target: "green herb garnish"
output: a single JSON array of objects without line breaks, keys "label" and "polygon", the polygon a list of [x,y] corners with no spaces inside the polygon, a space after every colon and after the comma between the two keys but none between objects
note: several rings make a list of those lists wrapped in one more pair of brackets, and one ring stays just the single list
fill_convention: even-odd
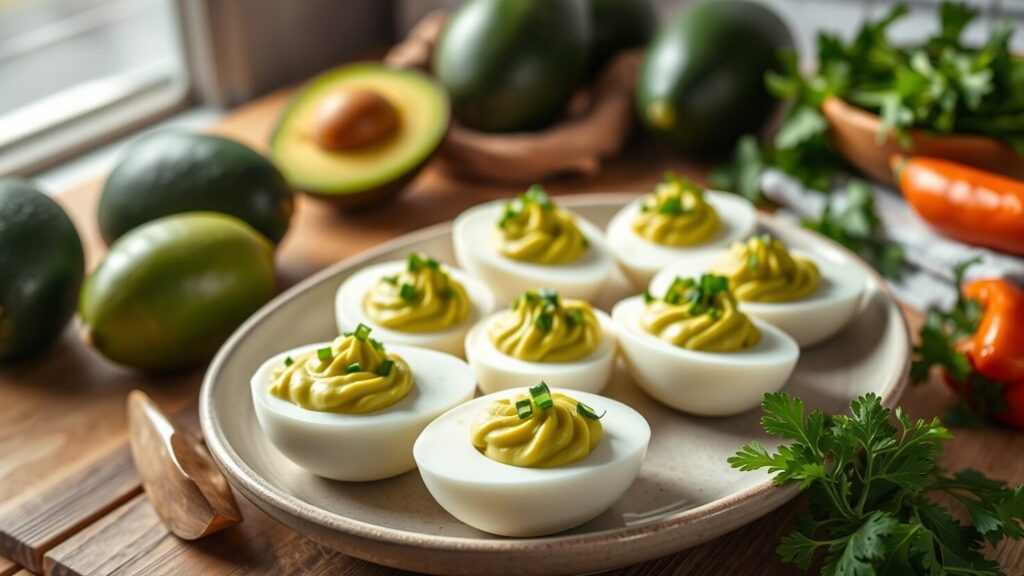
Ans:
[{"label": "green herb garnish", "polygon": [[[811,492],[809,512],[798,521],[798,529],[784,537],[777,550],[783,559],[805,569],[824,553],[823,576],[895,575],[941,575],[966,574],[992,576],[1003,574],[997,563],[985,558],[982,551],[986,542],[995,545],[1004,538],[1024,538],[1024,484],[1013,488],[968,469],[950,475],[939,469],[937,461],[943,442],[953,437],[937,419],[912,421],[900,407],[891,411],[872,393],[851,402],[851,415],[826,416],[818,410],[806,415],[803,400],[781,393],[765,394],[761,424],[767,433],[791,442],[771,453],[754,441],[728,460],[733,467],[746,471],[767,469],[777,486],[791,482]],[[945,497],[940,501],[962,505],[971,523],[961,524],[935,496]]]},{"label": "green herb garnish", "polygon": [[399,294],[400,298],[408,302],[414,300],[416,296],[416,290],[414,286],[407,283],[403,283],[399,290]]},{"label": "green herb garnish", "polygon": [[333,352],[331,346],[321,348],[317,349],[317,356],[320,361],[325,362],[330,361],[333,357]]},{"label": "green herb garnish", "polygon": [[439,261],[433,258],[427,258],[425,262],[426,267],[429,269],[435,270],[439,269],[440,265]]},{"label": "green herb garnish", "polygon": [[388,284],[393,285],[397,285],[398,280],[398,276],[396,275],[392,275],[388,276],[385,276],[381,278],[382,281]]},{"label": "green herb garnish", "polygon": [[683,205],[680,197],[675,196],[665,197],[658,208],[659,214],[666,215],[679,215],[683,213]]},{"label": "green herb garnish", "polygon": [[386,376],[390,375],[392,369],[394,365],[394,361],[389,359],[385,359],[378,365],[377,375],[386,377]]},{"label": "green herb garnish", "polygon": [[290,355],[284,359],[284,365],[285,367],[289,367],[294,364],[294,361]]},{"label": "green herb garnish", "polygon": [[549,389],[545,382],[542,381],[536,386],[529,388],[529,391],[534,402],[540,410],[545,410],[550,409],[553,405],[553,400]]},{"label": "green herb garnish", "polygon": [[648,304],[652,303],[655,299],[653,295],[648,291],[644,290],[646,291],[642,292],[642,297],[645,303]]},{"label": "green herb garnish", "polygon": [[547,302],[551,307],[556,308],[560,307],[559,295],[557,291],[550,289],[542,289],[537,291],[537,295],[543,300]]},{"label": "green herb garnish", "polygon": [[534,326],[538,329],[546,332],[547,331],[551,330],[553,323],[553,315],[547,312],[541,312],[536,318],[534,322]]},{"label": "green herb garnish", "polygon": [[441,298],[447,300],[452,298],[455,294],[454,290],[450,286],[446,286],[441,289],[439,294]]},{"label": "green herb garnish", "polygon": [[534,184],[526,192],[522,194],[521,199],[523,202],[536,204],[544,208],[549,208],[553,206],[552,202],[542,186]]},{"label": "green herb garnish", "polygon": [[516,402],[515,405],[519,419],[524,420],[530,418],[533,414],[533,407],[530,399],[523,399]]},{"label": "green herb garnish", "polygon": [[599,420],[606,415],[607,411],[603,412],[601,415],[597,415],[593,409],[581,402],[578,402],[576,408],[578,413],[584,417],[591,420]]},{"label": "green herb garnish", "polygon": [[347,364],[344,371],[348,374],[354,373],[362,371],[361,365],[358,361]]},{"label": "green herb garnish", "polygon": [[360,341],[367,341],[372,329],[364,324],[360,323],[357,327],[353,334],[356,339]]},{"label": "green herb garnish", "polygon": [[585,324],[584,323],[584,314],[582,309],[576,308],[572,308],[574,309],[567,310],[565,314],[566,321],[569,327],[573,327]]}]

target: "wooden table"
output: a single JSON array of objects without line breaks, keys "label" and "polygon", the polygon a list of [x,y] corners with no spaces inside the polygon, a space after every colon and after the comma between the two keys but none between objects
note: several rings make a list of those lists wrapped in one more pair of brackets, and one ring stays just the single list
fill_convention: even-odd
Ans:
[{"label": "wooden table", "polygon": [[[196,543],[185,543],[166,533],[141,490],[126,443],[125,397],[129,390],[140,387],[187,425],[197,429],[195,400],[202,370],[162,377],[146,377],[112,365],[78,343],[70,329],[57,346],[33,361],[0,369],[0,576],[34,573],[61,574],[309,574],[386,575],[398,572],[346,557],[288,530],[241,498],[244,524]],[[343,215],[300,197],[292,227],[277,256],[281,289],[318,270],[401,233],[451,218],[471,204],[516,193],[517,189],[457,180],[429,167],[400,201],[383,210],[354,215]],[[693,549],[616,572],[620,574],[741,575],[792,573],[773,552],[781,535],[790,529],[803,501],[799,499],[753,524]],[[653,144],[640,142],[595,178],[548,182],[548,190],[557,194],[587,191],[640,191],[649,189],[667,168],[699,178],[704,174],[698,165],[673,157]],[[1012,482],[1024,482],[1024,437],[1004,430],[959,430],[943,456],[943,464],[949,468],[971,467]],[[261,149],[288,93],[280,92],[237,110],[212,129]],[[60,196],[83,236],[90,268],[103,253],[94,217],[100,183],[94,182]],[[939,382],[908,391],[902,402],[914,416],[940,414],[950,395]],[[1024,574],[1024,544],[1003,545],[993,552],[1009,574]],[[920,314],[906,310],[912,325],[919,324]]]}]

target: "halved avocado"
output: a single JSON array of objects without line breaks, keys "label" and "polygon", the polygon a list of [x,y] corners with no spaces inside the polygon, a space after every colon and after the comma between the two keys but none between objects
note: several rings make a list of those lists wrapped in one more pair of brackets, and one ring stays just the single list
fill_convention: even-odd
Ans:
[{"label": "halved avocado", "polygon": [[[381,203],[395,196],[415,176],[441,143],[449,124],[449,102],[446,92],[430,78],[416,71],[395,69],[372,63],[361,63],[341,67],[324,73],[310,81],[292,100],[283,113],[272,135],[270,145],[271,157],[293,187],[343,207],[358,207]],[[323,125],[325,109],[331,109],[331,99],[348,103],[340,105],[350,117],[325,130]],[[385,124],[378,121],[382,105],[389,121]],[[369,142],[365,136],[366,123],[371,123]],[[349,137],[337,138],[338,130],[347,131]],[[326,140],[323,134],[327,134],[334,140]]]}]

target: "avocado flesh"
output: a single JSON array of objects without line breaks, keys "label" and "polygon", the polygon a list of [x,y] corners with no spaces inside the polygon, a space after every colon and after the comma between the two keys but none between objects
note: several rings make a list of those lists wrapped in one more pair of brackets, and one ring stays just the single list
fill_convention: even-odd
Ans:
[{"label": "avocado flesh", "polygon": [[[382,201],[399,191],[416,173],[435,151],[447,131],[449,115],[447,97],[438,85],[418,72],[392,69],[377,64],[358,64],[331,70],[314,79],[296,95],[282,116],[272,137],[270,146],[272,158],[294,188],[345,205],[361,205]],[[321,148],[312,136],[318,106],[323,98],[334,90],[365,89],[381,94],[395,109],[398,116],[398,128],[383,141],[355,149],[332,151]]]}]

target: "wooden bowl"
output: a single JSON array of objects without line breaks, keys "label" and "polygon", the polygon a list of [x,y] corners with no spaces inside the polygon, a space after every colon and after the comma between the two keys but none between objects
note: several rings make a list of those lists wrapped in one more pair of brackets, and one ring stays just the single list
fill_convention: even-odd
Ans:
[{"label": "wooden bowl", "polygon": [[880,143],[877,136],[881,122],[878,115],[854,106],[836,97],[830,97],[823,103],[822,110],[830,126],[832,140],[841,155],[853,166],[876,181],[890,185],[896,185],[889,163],[891,156],[896,153],[936,157],[959,162],[1024,180],[1024,158],[1019,155],[1008,145],[997,139],[983,136],[966,134],[938,135],[922,130],[910,130],[909,134],[912,144],[910,148],[904,148],[890,135]]}]

